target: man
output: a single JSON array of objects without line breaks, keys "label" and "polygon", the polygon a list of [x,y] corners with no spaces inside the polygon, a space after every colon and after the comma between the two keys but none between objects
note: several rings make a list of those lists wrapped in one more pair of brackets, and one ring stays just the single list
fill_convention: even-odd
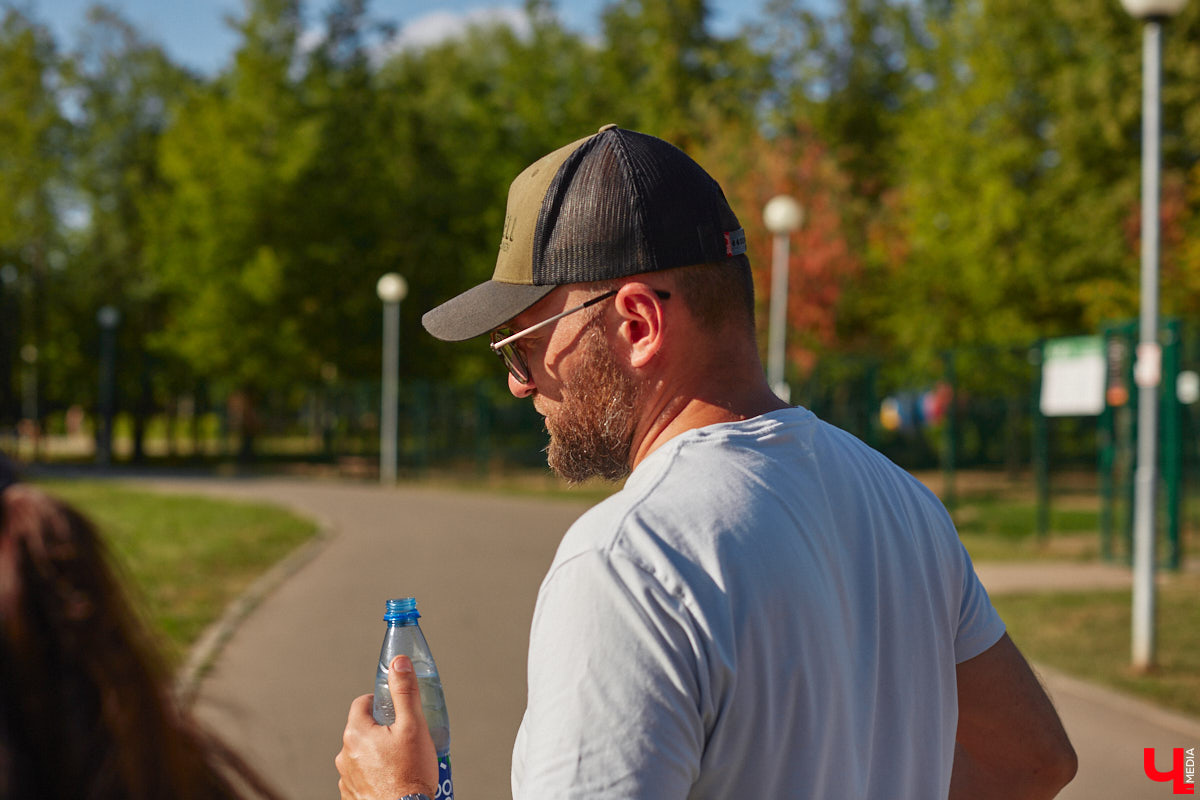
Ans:
[{"label": "man", "polygon": [[[461,340],[486,333],[508,366],[510,391],[535,403],[550,435],[548,463],[567,480],[629,477],[623,490],[589,511],[567,533],[539,592],[531,633],[527,708],[513,754],[513,795],[518,798],[1051,798],[1074,776],[1075,756],[1054,710],[993,609],[942,505],[918,482],[851,436],[779,401],[766,384],[754,336],[753,293],[742,230],[716,182],[681,151],[658,139],[610,125],[535,162],[511,186],[503,238],[493,278],[424,315],[425,328],[440,339]],[[355,702],[338,759],[344,797],[394,798],[434,786],[411,672],[392,670],[397,706],[413,709],[394,730],[371,725],[368,696]]]}]

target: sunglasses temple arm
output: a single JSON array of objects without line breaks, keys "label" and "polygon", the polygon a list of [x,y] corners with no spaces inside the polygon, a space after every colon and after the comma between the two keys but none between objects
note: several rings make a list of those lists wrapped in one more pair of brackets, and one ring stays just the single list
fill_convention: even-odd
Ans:
[{"label": "sunglasses temple arm", "polygon": [[524,336],[556,321],[578,309],[571,309],[551,317],[501,340],[489,345],[493,350],[498,351],[506,345]]},{"label": "sunglasses temple arm", "polygon": [[584,309],[593,305],[616,294],[615,290],[591,299],[580,305],[564,311],[538,323],[490,345],[492,351],[498,351],[503,347],[515,340],[544,327],[566,316]]},{"label": "sunglasses temple arm", "polygon": [[617,294],[617,290],[610,290],[610,291],[589,300],[580,305],[576,310],[581,310],[591,306]]}]

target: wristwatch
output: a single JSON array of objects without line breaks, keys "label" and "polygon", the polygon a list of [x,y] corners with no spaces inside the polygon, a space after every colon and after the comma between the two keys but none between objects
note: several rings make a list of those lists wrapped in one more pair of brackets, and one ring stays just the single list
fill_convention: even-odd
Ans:
[{"label": "wristwatch", "polygon": [[414,793],[412,794],[407,794],[397,799],[399,800],[432,800],[428,795],[421,793]]}]

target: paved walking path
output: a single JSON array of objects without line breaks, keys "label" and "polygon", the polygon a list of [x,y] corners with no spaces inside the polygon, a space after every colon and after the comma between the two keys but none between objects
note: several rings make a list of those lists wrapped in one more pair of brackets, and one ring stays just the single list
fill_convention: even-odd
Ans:
[{"label": "paved walking path", "polygon": [[[421,621],[440,665],[450,705],[457,796],[462,800],[510,797],[508,773],[511,746],[524,706],[524,661],[535,593],[563,530],[587,507],[580,502],[486,495],[418,487],[384,487],[273,479],[235,480],[153,480],[163,488],[277,502],[320,520],[328,535],[257,587],[255,600],[234,610],[231,623],[199,649],[216,657],[198,682],[197,712],[295,800],[329,800],[337,795],[334,759],[350,700],[370,690],[382,631],[382,601],[391,596],[414,595],[425,615]],[[1200,747],[1200,720],[1184,717],[1044,669],[1042,674],[1080,755],[1080,775],[1059,797],[1095,800],[1168,797],[1170,786],[1148,782],[1142,771],[1142,748]],[[978,570],[990,591],[1128,586],[1130,576],[1125,568],[1101,565],[1039,564],[983,564]]]}]

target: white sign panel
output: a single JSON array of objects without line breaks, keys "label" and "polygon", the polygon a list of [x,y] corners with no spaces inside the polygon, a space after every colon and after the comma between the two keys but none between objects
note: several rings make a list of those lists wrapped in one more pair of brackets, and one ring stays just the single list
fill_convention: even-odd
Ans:
[{"label": "white sign panel", "polygon": [[1092,416],[1101,414],[1105,407],[1105,385],[1106,369],[1103,338],[1098,336],[1083,336],[1050,340],[1045,343],[1044,350],[1040,407],[1044,416]]}]

